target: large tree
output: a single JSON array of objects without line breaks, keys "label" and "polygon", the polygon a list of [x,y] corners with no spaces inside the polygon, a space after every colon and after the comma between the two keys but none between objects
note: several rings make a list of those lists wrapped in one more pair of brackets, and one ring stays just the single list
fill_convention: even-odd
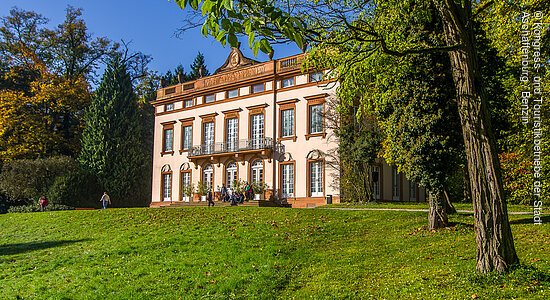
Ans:
[{"label": "large tree", "polygon": [[48,20],[36,13],[15,8],[11,10],[9,15],[1,18],[0,33],[0,99],[0,134],[2,138],[0,144],[0,160],[42,157],[61,154],[73,156],[78,152],[80,135],[82,128],[81,116],[84,109],[89,102],[89,82],[100,59],[115,47],[105,38],[92,39],[82,18],[80,10],[68,6],[65,21],[54,29],[46,28]]},{"label": "large tree", "polygon": [[121,54],[115,54],[109,61],[100,85],[93,95],[91,103],[86,111],[84,119],[86,125],[82,137],[82,148],[79,159],[84,168],[96,175],[103,186],[112,196],[116,206],[124,206],[144,204],[147,184],[143,184],[149,177],[143,175],[148,173],[148,167],[144,162],[148,160],[148,153],[144,147],[144,139],[147,135],[145,126],[151,125],[143,122],[144,118],[139,108],[138,100],[134,91],[127,61]]},{"label": "large tree", "polygon": [[[350,44],[350,53],[360,54],[380,52],[395,56],[439,52],[448,53],[451,63],[456,97],[464,142],[471,193],[474,207],[477,254],[476,270],[484,273],[494,270],[503,272],[518,261],[508,219],[496,146],[489,115],[488,100],[480,65],[475,33],[476,21],[495,1],[450,0],[416,1],[365,1],[353,2],[336,0],[275,2],[264,0],[230,1],[175,0],[183,8],[189,6],[196,10],[201,10],[205,17],[202,33],[216,37],[221,42],[237,46],[237,35],[244,34],[248,36],[250,45],[254,51],[272,52],[269,43],[289,39],[302,46],[308,43],[314,48],[331,49],[334,44]],[[416,18],[432,18],[427,9],[432,5],[436,7],[443,24],[445,41],[435,38],[422,43],[414,39],[414,34],[396,34],[393,28],[397,26],[408,28],[406,21],[389,23],[383,18],[378,18],[380,11],[394,11],[397,15],[406,12]],[[359,57],[342,62],[341,70],[361,60]],[[438,32],[432,32],[437,38]]]}]

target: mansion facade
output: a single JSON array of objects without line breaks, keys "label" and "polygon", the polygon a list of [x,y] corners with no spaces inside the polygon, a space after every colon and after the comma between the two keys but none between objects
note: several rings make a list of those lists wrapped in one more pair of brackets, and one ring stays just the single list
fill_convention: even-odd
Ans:
[{"label": "mansion facade", "polygon": [[[323,71],[302,72],[300,68],[303,54],[266,62],[258,62],[245,57],[238,48],[233,48],[227,60],[213,75],[159,89],[153,105],[155,109],[152,197],[151,206],[161,206],[168,203],[200,201],[200,195],[195,191],[189,196],[189,186],[196,186],[201,182],[214,192],[219,192],[221,186],[232,187],[235,181],[266,183],[266,191],[262,197],[283,199],[294,207],[312,207],[325,204],[329,197],[334,204],[340,201],[339,170],[331,161],[329,154],[338,147],[337,140],[325,122],[324,115],[328,100],[335,97],[336,83],[325,80]],[[405,179],[387,164],[381,162],[375,168],[374,194],[376,199],[403,201],[425,201],[425,194],[423,189]]]}]

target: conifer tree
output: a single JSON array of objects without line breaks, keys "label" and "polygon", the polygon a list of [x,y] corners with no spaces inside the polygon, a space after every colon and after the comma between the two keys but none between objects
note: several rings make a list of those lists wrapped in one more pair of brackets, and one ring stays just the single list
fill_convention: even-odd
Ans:
[{"label": "conifer tree", "polygon": [[199,51],[193,62],[190,66],[191,70],[189,76],[191,80],[197,79],[203,77],[210,75],[210,74],[206,66],[205,61],[204,55],[200,52]]},{"label": "conifer tree", "polygon": [[97,175],[100,182],[113,198],[115,205],[123,206],[138,205],[144,200],[142,196],[148,194],[143,189],[143,178],[147,178],[146,163],[147,159],[142,142],[143,136],[145,136],[138,105],[138,101],[133,89],[131,78],[124,60],[120,54],[116,54],[110,59],[100,85],[93,95],[91,104],[85,114],[85,127],[82,139],[82,149],[79,162],[87,169]]}]

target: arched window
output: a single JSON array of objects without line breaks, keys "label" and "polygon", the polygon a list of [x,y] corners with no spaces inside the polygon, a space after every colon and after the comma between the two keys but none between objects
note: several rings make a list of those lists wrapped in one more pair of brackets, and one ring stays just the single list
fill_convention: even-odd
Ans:
[{"label": "arched window", "polygon": [[251,164],[251,181],[254,182],[263,182],[263,163],[260,159],[256,160]]},{"label": "arched window", "polygon": [[171,201],[172,189],[172,171],[169,165],[164,165],[161,170],[161,183],[162,201]]},{"label": "arched window", "polygon": [[191,184],[191,177],[192,173],[189,163],[183,163],[180,168],[180,185],[181,185],[180,189],[182,200],[184,200],[189,201],[189,197],[191,197],[193,192],[192,193]]},{"label": "arched window", "polygon": [[226,165],[226,185],[231,188],[233,187],[233,183],[237,180],[237,166],[235,162],[231,162]]},{"label": "arched window", "polygon": [[207,185],[208,189],[212,188],[213,182],[213,168],[211,164],[208,164],[204,166],[203,171],[203,183],[205,183]]}]

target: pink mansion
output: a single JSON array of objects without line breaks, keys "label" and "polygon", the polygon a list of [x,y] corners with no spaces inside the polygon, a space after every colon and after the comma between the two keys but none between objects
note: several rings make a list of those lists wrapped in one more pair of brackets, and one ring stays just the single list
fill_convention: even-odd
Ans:
[{"label": "pink mansion", "polygon": [[[311,207],[326,204],[327,198],[331,198],[333,203],[339,203],[340,197],[338,182],[339,170],[330,163],[327,154],[337,148],[337,140],[325,123],[323,116],[328,99],[335,96],[336,84],[323,80],[324,73],[319,71],[302,72],[300,65],[303,54],[266,62],[258,62],[244,57],[237,48],[233,48],[225,63],[211,76],[162,88],[157,93],[157,99],[153,104],[155,108],[152,196],[152,206],[162,206],[177,202],[195,202],[201,200],[195,189],[191,196],[185,187],[196,186],[201,182],[216,193],[221,186],[232,187],[234,181],[263,182],[267,187],[261,198],[279,199],[296,207]],[[377,179],[374,185],[375,198],[383,200],[410,201],[425,201],[424,191],[415,184],[410,182],[385,163],[380,163],[375,170]]]}]

